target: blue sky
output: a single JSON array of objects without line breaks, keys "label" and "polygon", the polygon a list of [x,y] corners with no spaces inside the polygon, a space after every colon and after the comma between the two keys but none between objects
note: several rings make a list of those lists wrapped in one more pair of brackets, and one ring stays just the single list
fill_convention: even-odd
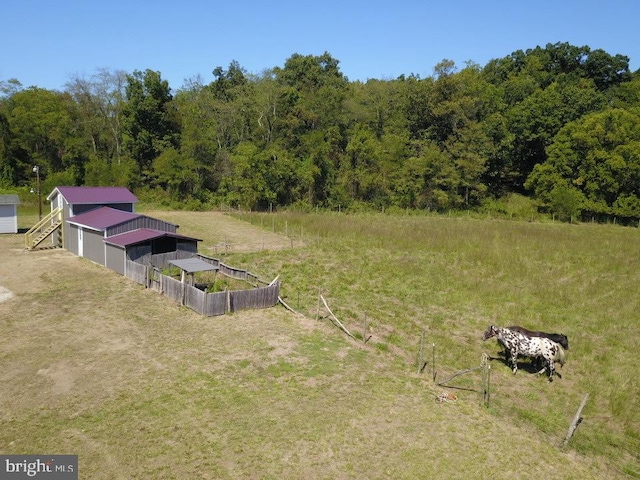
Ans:
[{"label": "blue sky", "polygon": [[66,82],[76,77],[89,78],[100,69],[132,71],[150,69],[160,72],[174,90],[198,75],[207,83],[213,80],[212,71],[217,65],[226,69],[234,59],[250,73],[259,73],[268,68],[280,66],[293,54],[320,55],[326,51],[339,61],[340,70],[351,80],[388,79],[414,74],[424,78],[433,74],[433,67],[444,59],[453,60],[460,69],[469,60],[483,66],[491,59],[504,57],[514,51],[561,42],[628,56],[632,72],[640,68],[640,0],[486,0],[386,0],[298,1],[109,0],[10,0],[0,7],[0,82],[16,77],[24,87],[35,86],[50,89],[63,89]]}]

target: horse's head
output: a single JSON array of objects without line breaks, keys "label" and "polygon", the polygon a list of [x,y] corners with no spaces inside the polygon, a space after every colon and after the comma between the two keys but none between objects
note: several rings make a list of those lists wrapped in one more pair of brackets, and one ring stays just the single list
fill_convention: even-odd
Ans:
[{"label": "horse's head", "polygon": [[495,326],[491,325],[487,329],[484,333],[482,338],[484,342],[485,341],[490,338],[498,334],[498,332]]},{"label": "horse's head", "polygon": [[558,348],[557,352],[555,353],[554,360],[557,361],[562,367],[566,362],[566,357],[565,352],[563,348],[560,344],[557,344]]}]

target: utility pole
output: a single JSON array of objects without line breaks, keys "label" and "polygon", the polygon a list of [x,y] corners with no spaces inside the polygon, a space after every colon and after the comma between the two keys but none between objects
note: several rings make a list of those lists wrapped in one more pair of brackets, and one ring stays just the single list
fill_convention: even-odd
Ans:
[{"label": "utility pole", "polygon": [[40,166],[36,165],[33,168],[33,172],[36,174],[37,184],[38,208],[39,220],[43,219],[42,218],[42,207],[41,194],[40,175],[39,171],[40,171],[39,167]]}]

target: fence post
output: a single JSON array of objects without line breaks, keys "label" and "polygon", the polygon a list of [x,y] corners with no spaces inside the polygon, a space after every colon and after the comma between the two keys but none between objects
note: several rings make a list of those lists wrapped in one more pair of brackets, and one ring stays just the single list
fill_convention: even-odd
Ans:
[{"label": "fence post", "polygon": [[482,387],[481,385],[482,403],[488,408],[490,404],[490,366],[487,354],[483,354],[481,362],[482,370]]},{"label": "fence post", "polygon": [[432,343],[432,366],[433,380],[435,383],[437,373],[435,367],[435,343]]},{"label": "fence post", "polygon": [[367,321],[367,316],[365,312],[364,316],[363,327],[363,343],[365,343],[366,345],[367,339],[367,330],[368,326]]},{"label": "fence post", "polygon": [[418,372],[416,373],[420,374],[422,371],[425,364],[424,359],[425,337],[425,331],[424,329],[422,330],[421,339],[418,361]]},{"label": "fence post", "polygon": [[587,402],[589,395],[590,394],[586,393],[570,425],[567,433],[562,445],[562,447],[565,447],[574,435],[575,431],[582,420],[581,413]]},{"label": "fence post", "polygon": [[320,320],[319,319],[321,303],[321,294],[322,290],[320,286],[319,288],[317,310],[316,317],[316,321]]},{"label": "fence post", "polygon": [[185,275],[186,275],[184,270],[182,270],[181,275],[181,305],[184,306],[185,304]]}]

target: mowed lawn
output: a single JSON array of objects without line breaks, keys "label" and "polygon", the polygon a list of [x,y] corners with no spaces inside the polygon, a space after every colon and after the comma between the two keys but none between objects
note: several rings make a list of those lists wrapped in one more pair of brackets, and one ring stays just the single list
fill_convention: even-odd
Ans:
[{"label": "mowed lawn", "polygon": [[[62,453],[79,455],[80,478],[100,479],[161,478],[507,478],[629,478],[639,474],[638,386],[635,347],[638,338],[639,230],[611,226],[526,224],[454,218],[283,214],[230,216],[211,212],[152,212],[180,225],[179,233],[200,238],[203,254],[220,255],[225,263],[250,270],[268,281],[280,275],[283,298],[298,314],[281,307],[205,318],[104,268],[60,250],[25,252],[19,235],[0,235],[0,286],[11,293],[0,305],[2,344],[0,351],[0,453]],[[569,360],[553,383],[528,371],[525,361],[515,377],[499,358],[496,341],[481,342],[482,331],[491,323],[555,329],[570,336]],[[483,352],[497,358],[491,362],[491,402],[482,404],[479,369],[455,378],[445,387],[435,383],[479,365]],[[581,425],[567,448],[558,448],[585,392],[590,394]],[[319,293],[356,340],[341,331],[318,302]],[[425,332],[427,367],[419,374],[416,365],[421,334]],[[436,398],[445,391],[456,395],[456,401],[439,403]],[[365,317],[370,340],[361,341]]]}]

